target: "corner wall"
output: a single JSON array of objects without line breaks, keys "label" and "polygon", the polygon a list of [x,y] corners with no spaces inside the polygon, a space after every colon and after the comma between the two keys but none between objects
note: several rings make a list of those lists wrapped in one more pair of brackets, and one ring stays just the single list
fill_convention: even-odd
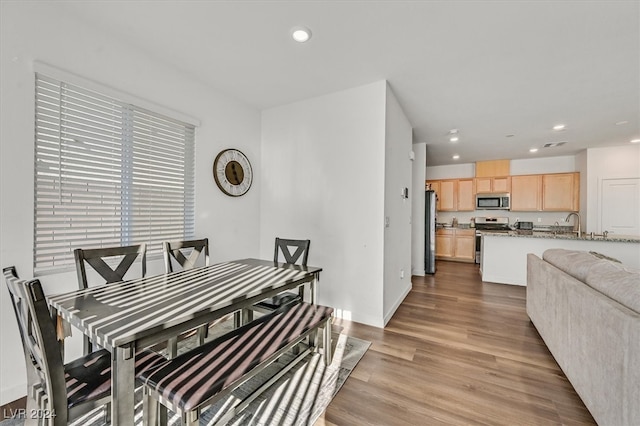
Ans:
[{"label": "corner wall", "polygon": [[[412,288],[411,279],[411,251],[412,232],[411,221],[413,197],[412,183],[412,169],[413,163],[409,157],[412,147],[412,129],[410,124],[391,88],[387,84],[386,89],[385,162],[384,176],[385,180],[385,189],[384,202],[385,218],[389,218],[388,227],[384,227],[384,280],[383,305],[384,325],[388,322],[398,307]],[[406,187],[408,198],[403,198],[402,191]]]},{"label": "corner wall", "polygon": [[375,83],[266,110],[262,114],[262,178],[260,211],[260,253],[262,257],[272,257],[274,237],[279,237],[311,240],[308,264],[323,267],[318,288],[319,303],[334,307],[337,316],[376,326],[382,326],[384,253],[385,109],[386,81]]}]

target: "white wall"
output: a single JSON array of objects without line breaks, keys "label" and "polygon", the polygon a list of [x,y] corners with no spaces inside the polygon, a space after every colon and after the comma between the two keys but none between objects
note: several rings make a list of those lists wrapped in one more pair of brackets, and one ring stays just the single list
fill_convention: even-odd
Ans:
[{"label": "white wall", "polygon": [[[395,311],[411,289],[411,246],[412,233],[411,225],[412,203],[412,169],[413,163],[409,156],[412,149],[412,128],[398,101],[389,86],[386,85],[386,118],[385,141],[385,167],[384,172],[385,180],[384,213],[389,219],[389,226],[384,229],[384,282],[383,305],[384,325],[388,322]],[[402,188],[407,188],[409,198],[402,198]]]},{"label": "white wall", "polygon": [[425,200],[424,185],[426,178],[426,143],[417,143],[412,146],[415,156],[415,158],[412,170],[412,214],[412,275],[417,275],[421,276],[425,275],[424,263],[425,247]]},{"label": "white wall", "polygon": [[600,214],[602,207],[599,203],[601,192],[603,179],[626,178],[636,178],[640,177],[640,144],[630,144],[625,146],[602,148],[593,148],[587,150],[586,203],[586,232],[590,232],[601,233],[600,224]]},{"label": "white wall", "polygon": [[368,85],[266,110],[262,113],[262,170],[260,230],[261,256],[273,256],[273,239],[277,236],[288,238],[309,238],[311,242],[309,264],[324,267],[318,289],[320,303],[335,307],[338,316],[373,325],[382,326],[384,233],[385,105],[386,83],[382,81]]},{"label": "white wall", "polygon": [[[116,35],[107,34],[70,18],[53,4],[46,2],[1,2],[1,64],[0,171],[1,175],[0,240],[0,267],[15,265],[22,278],[32,278],[33,214],[34,76],[33,61],[37,60],[195,118],[202,124],[196,131],[196,234],[209,237],[213,261],[242,257],[258,256],[259,239],[260,129],[260,113],[205,86],[179,71],[136,50]],[[22,351],[17,343],[20,339],[6,288],[4,284],[0,290],[0,342],[17,342],[13,345],[4,344],[0,357],[0,405],[24,396],[26,383]],[[257,181],[246,196],[233,199],[222,194],[217,188],[211,174],[212,163],[218,151],[228,147],[240,148],[252,162]],[[40,277],[46,293],[55,293],[75,289],[77,285],[75,272]],[[77,331],[68,343],[69,357],[80,355],[81,339]],[[149,274],[164,271],[160,262],[151,262]]]}]

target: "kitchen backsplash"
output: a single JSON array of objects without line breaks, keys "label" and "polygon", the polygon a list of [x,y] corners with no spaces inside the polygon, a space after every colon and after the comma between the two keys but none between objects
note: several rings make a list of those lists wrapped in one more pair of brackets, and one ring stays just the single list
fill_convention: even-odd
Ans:
[{"label": "kitchen backsplash", "polygon": [[464,224],[469,223],[472,217],[508,217],[510,225],[519,220],[533,222],[533,226],[550,225],[554,225],[556,221],[560,226],[573,225],[575,220],[575,216],[571,218],[569,222],[564,221],[570,212],[513,212],[502,210],[497,210],[493,211],[489,210],[484,211],[479,210],[472,212],[437,212],[437,222],[451,224],[455,216],[459,224]]}]

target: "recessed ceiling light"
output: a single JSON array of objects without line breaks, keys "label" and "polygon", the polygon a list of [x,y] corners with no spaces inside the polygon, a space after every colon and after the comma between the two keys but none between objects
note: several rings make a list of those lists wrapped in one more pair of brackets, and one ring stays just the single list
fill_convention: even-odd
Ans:
[{"label": "recessed ceiling light", "polygon": [[637,139],[633,139],[629,142],[632,143],[640,143],[640,138],[635,138]]},{"label": "recessed ceiling light", "polygon": [[553,130],[556,131],[558,131],[565,130],[566,126],[567,125],[562,124],[558,124],[558,125],[553,126]]},{"label": "recessed ceiling light", "polygon": [[621,125],[628,124],[628,121],[624,120],[623,121],[619,121],[614,124],[618,125]]},{"label": "recessed ceiling light", "polygon": [[449,138],[450,142],[455,142],[459,141],[458,130],[456,129],[451,129],[449,132]]},{"label": "recessed ceiling light", "polygon": [[455,156],[454,154],[452,158],[456,160],[460,158],[460,156],[456,154]]},{"label": "recessed ceiling light", "polygon": [[529,151],[529,152],[534,153],[538,151],[538,148],[531,148]]},{"label": "recessed ceiling light", "polygon": [[303,43],[307,41],[311,38],[312,32],[311,34],[311,30],[306,27],[300,26],[296,26],[298,27],[294,27],[291,31],[291,35],[294,40],[298,42]]},{"label": "recessed ceiling light", "polygon": [[457,136],[451,136],[449,140],[451,141],[449,142],[455,142],[459,141],[459,137]]}]

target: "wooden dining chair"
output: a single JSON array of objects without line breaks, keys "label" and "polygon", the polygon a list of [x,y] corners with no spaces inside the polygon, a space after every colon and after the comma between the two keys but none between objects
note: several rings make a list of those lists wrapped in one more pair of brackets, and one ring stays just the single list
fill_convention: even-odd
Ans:
[{"label": "wooden dining chair", "polygon": [[210,261],[209,254],[209,249],[208,238],[184,241],[167,241],[163,242],[163,254],[166,272],[169,273],[174,271],[173,265],[174,261],[178,263],[182,269],[190,269],[195,267],[201,255],[204,255],[204,265],[208,266]]},{"label": "wooden dining chair", "polygon": [[[64,425],[101,406],[105,406],[106,410],[107,424],[110,413],[111,374],[111,354],[104,349],[96,351],[64,365],[57,339],[55,321],[51,316],[41,284],[39,280],[24,281],[19,279],[14,266],[3,269],[6,282],[18,325],[22,343],[27,373],[27,400],[26,413],[56,414],[43,423],[56,426]],[[148,350],[141,350],[136,355],[136,376],[167,361],[163,356]]]},{"label": "wooden dining chair", "polygon": [[[201,256],[205,256],[202,262],[204,266],[210,265],[209,249],[208,238],[203,239],[179,241],[167,241],[163,242],[163,255],[165,266],[165,271],[168,273],[174,272],[174,263],[177,263],[183,270],[192,269],[197,265]],[[176,357],[177,352],[177,345],[178,337],[172,337],[167,343],[170,358]],[[203,344],[208,332],[208,325],[204,325],[198,328],[198,340],[200,345]],[[190,335],[189,331],[181,336]]]},{"label": "wooden dining chair", "polygon": [[[309,253],[310,240],[306,240],[284,239],[276,237],[275,239],[274,262],[280,262],[281,254],[285,264],[299,264],[306,267]],[[257,303],[246,312],[247,322],[252,320],[252,310],[260,312],[270,312],[278,309],[284,306],[300,303],[303,299],[303,287],[300,287],[297,293],[287,291],[261,301]]]},{"label": "wooden dining chair", "polygon": [[[138,258],[141,258],[141,277],[146,276],[146,244],[142,243],[143,244],[120,247],[114,247],[94,249],[83,249],[79,248],[74,250],[74,253],[79,289],[85,289],[89,287],[89,281],[87,277],[86,265],[91,266],[107,284],[111,283],[124,281],[124,277]],[[89,337],[84,336],[84,351],[85,355],[89,353],[93,350]],[[116,268],[111,267],[116,264]]]}]

